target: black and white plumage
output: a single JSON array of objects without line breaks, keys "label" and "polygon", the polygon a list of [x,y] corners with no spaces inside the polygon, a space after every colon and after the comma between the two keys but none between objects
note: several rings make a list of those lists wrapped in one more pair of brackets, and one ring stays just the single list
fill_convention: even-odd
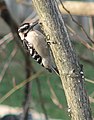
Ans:
[{"label": "black and white plumage", "polygon": [[23,45],[26,50],[29,51],[29,52],[33,59],[35,59],[38,63],[42,65],[42,58],[41,57],[33,47],[33,46],[28,43],[26,39],[23,40]]},{"label": "black and white plumage", "polygon": [[57,69],[52,66],[50,53],[47,42],[45,41],[45,37],[40,31],[36,30],[33,29],[33,27],[38,23],[30,23],[32,24],[28,23],[25,23],[21,25],[18,30],[19,34],[20,37],[24,44],[25,48],[27,48],[29,52],[32,57],[33,58],[40,64],[48,70],[50,71],[48,72],[56,71],[54,72],[58,73]]}]

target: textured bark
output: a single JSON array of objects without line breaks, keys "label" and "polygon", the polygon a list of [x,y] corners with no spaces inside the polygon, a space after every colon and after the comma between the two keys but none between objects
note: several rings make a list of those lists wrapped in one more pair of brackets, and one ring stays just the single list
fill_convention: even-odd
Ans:
[{"label": "textured bark", "polygon": [[66,27],[64,24],[64,22],[60,13],[56,2],[54,1],[56,0],[33,0],[34,5],[40,18],[41,23],[42,23],[45,34],[49,36],[51,44],[50,46],[58,69],[60,74],[60,76],[65,93],[68,105],[68,110],[70,113],[71,119],[74,120],[92,120],[91,111],[89,101],[87,94],[85,90],[84,83],[84,79],[81,73],[82,69],[82,68],[78,61],[74,51],[71,44]]}]

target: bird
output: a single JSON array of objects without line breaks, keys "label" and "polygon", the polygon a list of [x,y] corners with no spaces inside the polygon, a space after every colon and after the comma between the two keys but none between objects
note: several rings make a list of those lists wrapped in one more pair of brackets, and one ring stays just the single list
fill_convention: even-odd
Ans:
[{"label": "bird", "polygon": [[35,59],[38,63],[44,67],[50,72],[54,71],[56,74],[60,74],[59,73],[56,67],[54,67],[51,61],[51,57],[50,52],[48,45],[46,41],[46,38],[44,34],[41,34],[43,33],[39,31],[35,29],[34,30],[34,25],[35,27],[38,23],[39,22],[27,23],[28,22],[24,23],[21,25],[20,26],[18,29],[18,33],[23,43],[24,48],[28,51],[29,51],[29,52],[33,59]]}]

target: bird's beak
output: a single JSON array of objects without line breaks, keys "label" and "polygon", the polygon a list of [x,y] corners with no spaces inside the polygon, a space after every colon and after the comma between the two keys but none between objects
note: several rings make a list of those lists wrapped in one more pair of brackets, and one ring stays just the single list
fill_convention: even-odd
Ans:
[{"label": "bird's beak", "polygon": [[38,21],[35,22],[30,24],[30,26],[29,30],[34,29],[32,28],[38,24]]},{"label": "bird's beak", "polygon": [[27,32],[27,33],[32,29],[34,29],[32,28],[38,24],[38,20],[37,22],[31,23],[30,22],[30,26]]}]

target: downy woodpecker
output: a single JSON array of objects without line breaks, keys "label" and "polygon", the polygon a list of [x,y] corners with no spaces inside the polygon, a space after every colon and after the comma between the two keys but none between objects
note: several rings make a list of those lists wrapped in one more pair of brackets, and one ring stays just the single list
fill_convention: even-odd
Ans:
[{"label": "downy woodpecker", "polygon": [[33,59],[34,59],[40,64],[44,67],[50,72],[54,71],[54,72],[58,74],[58,72],[57,68],[53,67],[51,60],[51,57],[47,42],[45,40],[46,38],[40,31],[33,29],[38,23],[30,23],[32,24],[28,23],[25,23],[23,24],[19,27],[18,32],[20,37],[23,42],[24,47],[28,50]]}]

